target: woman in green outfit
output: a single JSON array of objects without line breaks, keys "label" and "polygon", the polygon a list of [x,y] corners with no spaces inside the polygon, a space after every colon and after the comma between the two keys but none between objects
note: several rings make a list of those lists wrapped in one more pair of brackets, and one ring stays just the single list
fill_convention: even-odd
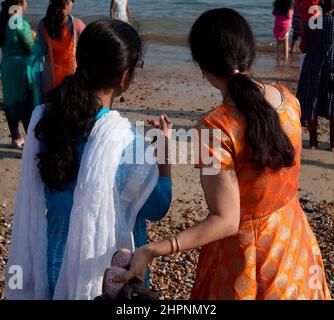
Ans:
[{"label": "woman in green outfit", "polygon": [[28,4],[26,0],[6,0],[1,3],[2,9],[0,16],[0,46],[2,50],[1,77],[2,78],[4,106],[6,116],[12,139],[12,145],[15,147],[23,147],[24,141],[19,132],[19,122],[21,120],[26,131],[28,127],[33,107],[33,100],[32,89],[28,79],[28,71],[31,66],[32,60],[32,50],[34,43],[34,37],[29,22],[22,18],[22,14],[27,8]]}]

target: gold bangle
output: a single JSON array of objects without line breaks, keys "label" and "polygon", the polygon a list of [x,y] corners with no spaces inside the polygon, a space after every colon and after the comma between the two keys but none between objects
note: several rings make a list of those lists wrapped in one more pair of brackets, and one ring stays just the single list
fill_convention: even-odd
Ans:
[{"label": "gold bangle", "polygon": [[175,238],[177,246],[177,252],[175,253],[179,253],[181,251],[180,247],[180,243],[178,238],[176,235]]},{"label": "gold bangle", "polygon": [[174,252],[174,246],[172,238],[167,239],[169,240],[171,248],[171,250],[170,254],[173,254]]},{"label": "gold bangle", "polygon": [[177,253],[177,242],[175,236],[172,237],[173,247],[173,254]]}]

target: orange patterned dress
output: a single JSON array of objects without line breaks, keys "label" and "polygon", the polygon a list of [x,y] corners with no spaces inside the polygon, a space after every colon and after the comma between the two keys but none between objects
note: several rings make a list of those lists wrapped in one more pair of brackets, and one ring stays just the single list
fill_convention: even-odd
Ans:
[{"label": "orange patterned dress", "polygon": [[273,84],[281,93],[284,101],[278,110],[282,125],[296,149],[296,163],[294,167],[281,169],[278,173],[273,173],[268,170],[258,172],[253,165],[246,161],[249,151],[244,136],[246,124],[244,117],[233,104],[221,105],[202,120],[202,128],[221,129],[221,148],[218,152],[207,145],[201,144],[202,149],[207,147],[209,154],[219,158],[219,170],[236,170],[240,191],[241,210],[240,227],[236,235],[209,244],[202,248],[198,265],[196,279],[193,289],[191,299],[198,300],[206,299],[219,300],[287,299],[331,299],[326,282],[323,264],[318,243],[300,206],[298,194],[298,185],[302,144],[299,102],[283,85]]}]

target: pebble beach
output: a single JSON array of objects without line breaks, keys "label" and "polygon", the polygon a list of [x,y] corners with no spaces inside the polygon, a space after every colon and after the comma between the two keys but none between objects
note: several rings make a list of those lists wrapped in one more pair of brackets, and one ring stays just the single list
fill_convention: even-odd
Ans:
[{"label": "pebble beach", "polygon": [[[221,96],[204,81],[198,68],[191,60],[186,48],[177,49],[161,45],[148,46],[145,58],[145,68],[137,72],[135,82],[126,94],[125,101],[116,103],[115,108],[132,121],[145,121],[150,117],[156,117],[163,113],[168,114],[172,120],[175,128],[191,129],[208,112],[221,103]],[[304,129],[304,148],[302,156],[302,168],[299,188],[301,203],[318,240],[326,270],[327,279],[331,292],[334,298],[334,154],[327,151],[329,138],[327,120],[321,119],[320,150],[308,150],[308,135]],[[173,204],[166,218],[161,222],[149,224],[149,235],[150,241],[160,240],[191,226],[205,218],[208,212],[200,184],[198,171],[190,165],[176,165],[173,169]],[[12,216],[21,163],[22,152],[9,147],[10,138],[4,113],[0,110],[0,274],[0,298],[4,299],[4,269],[6,264],[11,232]],[[152,288],[160,292],[160,299],[170,299],[185,300],[189,298],[195,276],[199,250],[195,250],[172,256],[156,259],[151,266],[151,278]],[[288,67],[276,68],[273,54],[260,52],[253,72],[264,82],[280,81],[295,93],[299,74],[297,55],[292,58]],[[165,60],[161,60],[161,53],[176,49],[173,60],[167,54]]]}]

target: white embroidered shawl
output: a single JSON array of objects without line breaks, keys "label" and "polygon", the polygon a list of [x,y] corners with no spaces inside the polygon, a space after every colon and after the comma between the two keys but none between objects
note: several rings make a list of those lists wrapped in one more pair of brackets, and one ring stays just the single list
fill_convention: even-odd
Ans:
[{"label": "white embroidered shawl", "polygon": [[[117,189],[115,181],[116,172],[125,148],[131,144],[145,137],[135,135],[130,123],[127,119],[121,117],[117,111],[111,111],[96,122],[87,142],[81,162],[74,198],[66,247],[63,261],[55,291],[54,299],[60,299],[81,300],[92,299],[101,294],[103,274],[105,269],[109,266],[112,255],[118,249],[122,247],[134,249],[133,232],[137,214],[152,192],[157,182],[158,176],[158,169],[156,163],[152,164],[152,159],[142,164],[134,164],[129,174],[126,186],[121,194]],[[42,114],[43,106],[35,108],[29,128],[23,155],[22,169],[20,183],[18,188],[14,216],[12,239],[6,271],[6,288],[5,295],[7,299],[35,299],[42,300],[49,299],[47,265],[47,227],[44,186],[37,168],[37,161],[36,156],[39,151],[40,145],[39,141],[35,138],[34,129]],[[11,266],[21,266],[23,273],[23,289],[9,288],[10,279],[13,275],[9,273]],[[124,212],[131,212],[127,216]]]}]

